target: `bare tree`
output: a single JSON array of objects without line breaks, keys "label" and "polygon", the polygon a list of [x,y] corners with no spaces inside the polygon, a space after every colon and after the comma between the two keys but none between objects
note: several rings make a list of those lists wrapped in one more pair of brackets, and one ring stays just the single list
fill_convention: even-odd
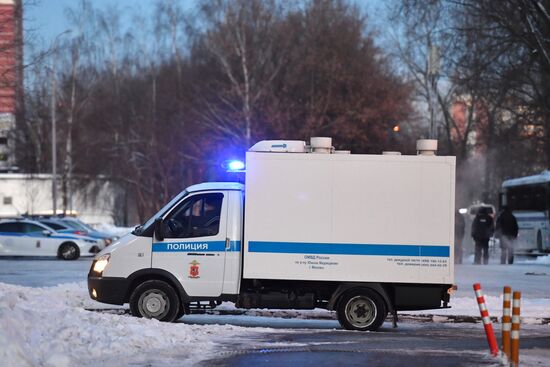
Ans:
[{"label": "bare tree", "polygon": [[[207,109],[201,113],[206,123],[212,128],[239,139],[243,139],[246,147],[251,145],[253,122],[253,111],[268,90],[286,61],[283,48],[278,48],[277,43],[281,35],[277,28],[283,15],[282,7],[273,0],[265,1],[255,0],[251,1],[239,0],[235,1],[221,0],[202,1],[200,10],[207,29],[202,41],[204,46],[215,58],[227,83],[223,94],[218,90],[215,104],[206,100]],[[226,118],[227,114],[243,122],[236,122]],[[219,88],[220,84],[211,87]]]}]

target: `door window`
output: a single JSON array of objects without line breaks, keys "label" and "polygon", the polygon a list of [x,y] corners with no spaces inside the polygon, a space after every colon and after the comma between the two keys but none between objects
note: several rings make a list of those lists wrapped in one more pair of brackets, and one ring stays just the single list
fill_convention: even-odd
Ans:
[{"label": "door window", "polygon": [[0,223],[0,232],[15,233],[22,233],[24,232],[23,223],[17,222],[10,222],[6,223]]},{"label": "door window", "polygon": [[223,197],[223,193],[207,193],[192,196],[186,200],[166,217],[164,221],[164,233],[166,238],[186,238],[212,236],[217,235],[219,231],[220,219]]},{"label": "door window", "polygon": [[46,229],[42,227],[35,224],[29,223],[24,223],[24,232],[26,233],[41,232],[45,230]]},{"label": "door window", "polygon": [[53,229],[57,231],[58,230],[63,230],[68,228],[60,224],[54,222],[48,221],[43,221],[40,223],[42,223]]}]

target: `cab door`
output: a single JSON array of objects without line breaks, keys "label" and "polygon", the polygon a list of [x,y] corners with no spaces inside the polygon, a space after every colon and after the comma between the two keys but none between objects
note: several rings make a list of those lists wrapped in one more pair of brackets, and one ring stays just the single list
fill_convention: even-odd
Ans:
[{"label": "cab door", "polygon": [[33,255],[33,244],[29,242],[25,235],[24,222],[6,222],[4,223],[0,223],[0,252],[5,255],[17,256],[24,255]]},{"label": "cab door", "polygon": [[227,239],[227,231],[228,191],[209,191],[195,193],[188,195],[162,218],[162,226],[164,239],[160,240],[154,234],[152,248],[152,268],[157,268],[165,270],[173,274],[181,283],[187,294],[192,297],[217,297],[221,295],[223,286],[226,246],[230,243]]},{"label": "cab door", "polygon": [[24,236],[21,238],[29,252],[37,256],[57,256],[57,248],[60,242],[60,239],[54,239],[49,235],[44,234],[44,231],[50,231],[48,228],[37,225],[33,223],[21,223],[23,227]]}]

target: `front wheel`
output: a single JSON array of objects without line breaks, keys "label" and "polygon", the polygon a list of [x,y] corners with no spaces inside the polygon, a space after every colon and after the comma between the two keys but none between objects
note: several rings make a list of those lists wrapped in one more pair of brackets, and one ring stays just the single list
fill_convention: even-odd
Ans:
[{"label": "front wheel", "polygon": [[80,255],[80,251],[77,245],[71,242],[67,242],[69,243],[63,243],[59,248],[58,253],[58,257],[64,260],[74,260],[78,259]]},{"label": "front wheel", "polygon": [[370,331],[375,331],[382,325],[387,315],[387,311],[385,303],[381,296],[376,292],[367,288],[359,288],[361,289],[350,290],[342,295],[338,303],[337,311],[338,319],[342,327],[349,330]]},{"label": "front wheel", "polygon": [[129,301],[131,314],[136,317],[153,318],[160,321],[171,322],[176,320],[181,308],[179,298],[172,286],[163,281],[157,280],[149,280],[137,286],[132,293]]}]

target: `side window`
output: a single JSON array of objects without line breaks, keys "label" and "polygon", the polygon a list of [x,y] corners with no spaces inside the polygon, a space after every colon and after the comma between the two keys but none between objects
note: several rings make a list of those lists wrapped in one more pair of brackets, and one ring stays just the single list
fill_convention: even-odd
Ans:
[{"label": "side window", "polygon": [[45,229],[43,227],[30,223],[24,223],[24,232],[27,233],[37,232],[41,232]]},{"label": "side window", "polygon": [[209,193],[192,196],[186,200],[166,217],[164,221],[164,230],[166,238],[185,238],[211,236],[217,235],[219,232],[221,210],[223,199],[223,194],[219,193]]},{"label": "side window", "polygon": [[42,223],[53,229],[57,231],[58,230],[62,230],[67,228],[63,226],[54,222],[50,222],[44,221]]},{"label": "side window", "polygon": [[23,228],[22,223],[14,222],[10,222],[8,223],[0,223],[0,232],[18,233],[22,233],[23,232]]}]

